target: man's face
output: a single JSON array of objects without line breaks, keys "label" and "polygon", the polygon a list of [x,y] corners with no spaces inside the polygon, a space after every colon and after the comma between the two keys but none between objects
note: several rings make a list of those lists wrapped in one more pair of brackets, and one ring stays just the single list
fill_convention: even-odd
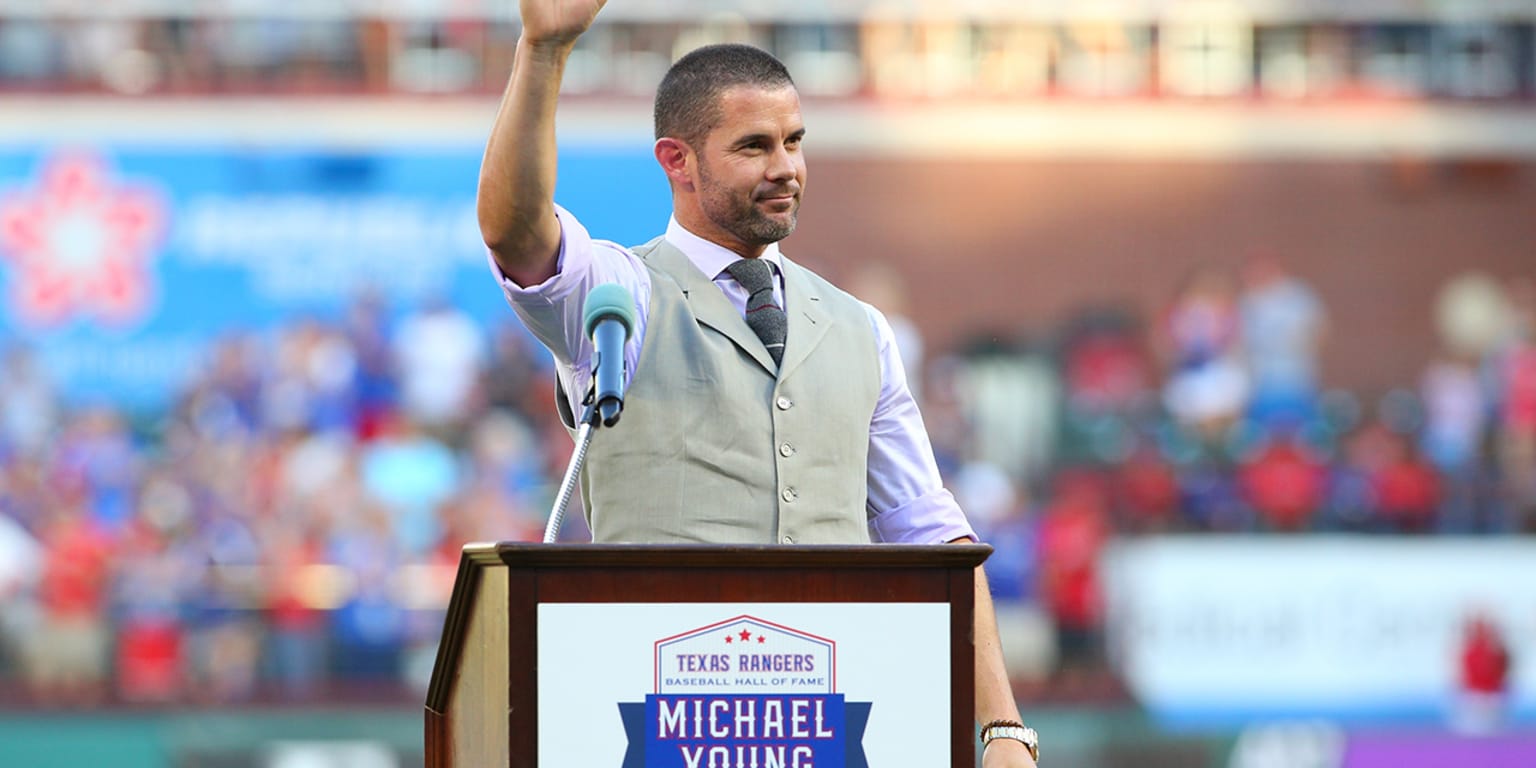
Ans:
[{"label": "man's face", "polygon": [[767,90],[741,85],[725,90],[720,97],[720,123],[707,135],[698,153],[698,193],[700,210],[717,235],[753,249],[782,240],[794,231],[807,170],[801,148],[804,131],[797,92],[791,87]]}]

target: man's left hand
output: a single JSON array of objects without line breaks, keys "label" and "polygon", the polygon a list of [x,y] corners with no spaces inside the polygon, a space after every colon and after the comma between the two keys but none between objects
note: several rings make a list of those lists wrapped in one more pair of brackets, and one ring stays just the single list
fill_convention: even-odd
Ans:
[{"label": "man's left hand", "polygon": [[1000,738],[994,740],[984,748],[982,768],[1036,768],[1036,762],[1031,758],[1028,748],[1021,742],[1012,739]]}]

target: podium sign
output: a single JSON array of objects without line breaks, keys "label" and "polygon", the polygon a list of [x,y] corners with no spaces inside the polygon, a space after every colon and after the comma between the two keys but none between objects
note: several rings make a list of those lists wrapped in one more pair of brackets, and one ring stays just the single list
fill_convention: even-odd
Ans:
[{"label": "podium sign", "polygon": [[570,768],[860,768],[896,765],[970,765],[974,763],[974,571],[991,551],[985,545],[768,547],[723,546],[543,545],[500,543],[465,547],[425,705],[426,768]]},{"label": "podium sign", "polygon": [[632,604],[542,604],[539,608],[539,768],[585,765],[631,768],[729,768],[813,766],[820,768],[863,768],[869,765],[943,765],[949,763],[950,701],[949,605],[942,603],[730,603]]}]

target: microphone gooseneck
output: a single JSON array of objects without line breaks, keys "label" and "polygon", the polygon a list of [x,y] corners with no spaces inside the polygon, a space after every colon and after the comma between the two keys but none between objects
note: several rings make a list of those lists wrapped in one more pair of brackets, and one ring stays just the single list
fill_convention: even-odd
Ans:
[{"label": "microphone gooseneck", "polygon": [[586,411],[578,422],[575,451],[564,475],[545,529],[544,543],[555,543],[568,506],[574,494],[593,434],[599,424],[610,427],[617,423],[623,405],[624,367],[624,346],[632,334],[635,323],[635,311],[632,293],[616,283],[607,283],[595,287],[588,295],[583,306],[583,331],[594,344],[592,393]]}]

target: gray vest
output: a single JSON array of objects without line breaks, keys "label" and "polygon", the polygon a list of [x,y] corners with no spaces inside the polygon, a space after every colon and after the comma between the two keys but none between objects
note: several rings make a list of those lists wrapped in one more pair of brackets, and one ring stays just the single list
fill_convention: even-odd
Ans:
[{"label": "gray vest", "polygon": [[596,542],[795,544],[869,542],[866,505],[869,426],[881,384],[877,344],[865,307],[809,270],[783,259],[788,331],[782,369],[776,379],[769,353],[725,295],[676,248],[660,239],[635,249],[650,271],[652,288],[646,333],[619,423],[594,435],[581,480],[587,520]]}]

